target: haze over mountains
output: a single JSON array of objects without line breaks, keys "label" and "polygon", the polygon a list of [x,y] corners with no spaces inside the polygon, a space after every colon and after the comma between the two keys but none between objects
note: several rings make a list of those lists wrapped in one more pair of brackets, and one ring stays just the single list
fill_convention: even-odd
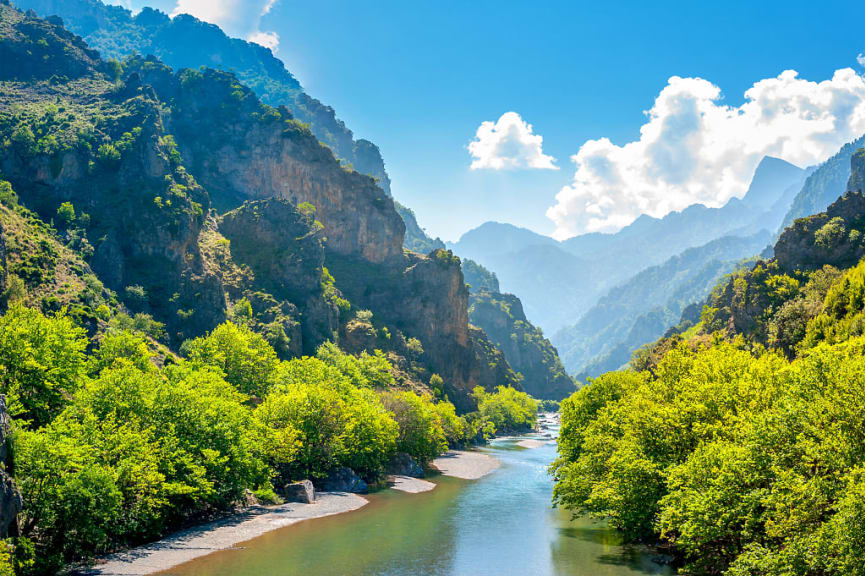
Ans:
[{"label": "haze over mountains", "polygon": [[697,204],[659,219],[644,215],[615,234],[588,234],[560,241],[506,224],[487,223],[463,235],[459,241],[448,245],[459,255],[470,257],[496,273],[503,289],[521,296],[528,318],[550,334],[569,372],[581,375],[593,375],[625,365],[634,349],[661,336],[689,304],[702,300],[721,275],[731,272],[742,259],[755,256],[769,246],[784,222],[797,216],[803,205],[818,211],[826,207],[847,185],[850,156],[860,142],[849,145],[819,168],[802,169],[777,158],[766,157],[758,166],[745,197],[732,199],[721,208],[710,208]]}]

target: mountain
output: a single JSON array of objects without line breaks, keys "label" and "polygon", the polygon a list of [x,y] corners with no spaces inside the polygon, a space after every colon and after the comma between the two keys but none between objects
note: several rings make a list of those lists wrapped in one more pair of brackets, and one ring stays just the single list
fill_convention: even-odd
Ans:
[{"label": "mountain", "polygon": [[405,224],[406,230],[404,245],[406,249],[422,254],[426,254],[434,250],[445,248],[445,244],[438,238],[434,239],[430,238],[417,222],[415,214],[412,210],[395,201],[395,208]]},{"label": "mountain", "polygon": [[661,337],[668,328],[677,322],[685,308],[691,304],[705,299],[711,289],[722,276],[733,271],[741,260],[754,256],[771,242],[772,235],[766,230],[749,237],[724,237],[697,248],[691,248],[659,265],[645,269],[623,284],[610,290],[575,325],[560,331],[553,338],[554,345],[561,351],[564,364],[570,373],[593,377],[610,370],[615,370],[628,362],[634,350]]},{"label": "mountain", "polygon": [[[865,147],[851,152],[845,149],[841,152],[848,157],[848,177],[844,193],[828,206],[824,212],[797,219],[782,232],[774,247],[774,256],[737,271],[717,284],[705,302],[699,322],[691,327],[691,320],[682,323],[683,330],[677,329],[645,351],[639,362],[652,364],[666,350],[684,340],[696,346],[717,334],[777,350],[792,358],[823,341],[834,343],[862,334],[863,303],[862,296],[862,260],[865,255],[865,198],[861,186],[865,179]],[[820,182],[832,182],[839,171],[836,156],[813,175]]]},{"label": "mountain", "polygon": [[122,65],[104,60],[80,38],[62,28],[59,19],[43,20],[0,4],[0,172],[11,185],[3,196],[12,207],[3,216],[4,302],[22,300],[49,312],[63,308],[96,333],[124,314],[151,329],[152,337],[175,352],[183,342],[208,332],[228,318],[237,318],[265,336],[283,358],[313,353],[321,343],[334,340],[353,353],[380,349],[405,371],[407,386],[426,387],[434,373],[443,378],[444,390],[461,411],[473,408],[472,388],[518,383],[504,356],[468,318],[469,296],[457,258],[443,248],[424,256],[403,250],[405,227],[393,203],[372,178],[342,164],[311,130],[285,107],[270,107],[229,72],[206,68],[175,70],[153,56],[128,58]]},{"label": "mountain", "polygon": [[534,326],[527,320],[519,298],[511,294],[500,294],[498,280],[495,275],[482,266],[469,259],[463,259],[462,263],[466,282],[470,292],[469,320],[472,324],[481,328],[504,354],[511,367],[521,375],[523,389],[536,398],[560,400],[570,395],[575,389],[575,382],[566,372],[555,349],[540,329]]},{"label": "mountain", "polygon": [[[135,14],[120,6],[108,5],[99,0],[15,0],[15,4],[24,10],[31,9],[41,16],[57,15],[62,19],[65,27],[79,35],[104,58],[121,60],[134,54],[154,55],[174,69],[206,67],[233,72],[240,82],[253,90],[264,103],[273,106],[285,105],[295,118],[309,126],[315,136],[330,147],[342,163],[361,173],[370,175],[387,194],[391,196],[391,184],[379,148],[369,140],[355,139],[354,134],[336,115],[335,110],[307,94],[297,80],[268,49],[254,43],[229,37],[218,27],[185,14],[172,18],[161,12],[148,7]],[[413,212],[399,204],[396,208],[406,224],[405,248],[425,254],[444,246],[441,241],[429,238],[417,224]]]},{"label": "mountain", "polygon": [[606,292],[648,267],[660,264],[687,249],[701,246],[725,236],[752,236],[765,229],[774,231],[780,223],[793,196],[809,172],[778,159],[767,157],[758,165],[748,191],[742,199],[734,198],[720,208],[710,208],[698,204],[660,218],[643,215],[615,234],[592,233],[572,238],[563,242],[506,224],[487,223],[467,233],[457,242],[449,245],[456,253],[472,259],[496,272],[504,290],[518,294],[523,301],[528,317],[546,332],[553,334],[578,320]]},{"label": "mountain", "polygon": [[840,151],[821,165],[821,169],[810,176],[804,184],[801,190],[795,197],[782,223],[782,228],[788,228],[796,219],[818,213],[824,210],[837,198],[839,193],[844,190],[851,174],[850,165],[852,154],[865,145],[865,136],[843,146]]}]

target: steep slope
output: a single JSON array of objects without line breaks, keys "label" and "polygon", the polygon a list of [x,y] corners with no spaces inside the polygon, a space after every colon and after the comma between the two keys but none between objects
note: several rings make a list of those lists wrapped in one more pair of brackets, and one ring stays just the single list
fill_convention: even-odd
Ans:
[{"label": "steep slope", "polygon": [[[777,348],[792,357],[802,350],[837,333],[837,322],[844,320],[842,328],[847,335],[861,334],[862,299],[855,282],[842,275],[843,271],[854,269],[865,255],[865,197],[859,187],[865,174],[865,149],[851,154],[851,174],[848,180],[848,190],[822,213],[798,219],[782,233],[774,249],[774,258],[759,261],[753,266],[738,272],[717,285],[707,300],[699,324],[689,332],[693,340],[698,341],[719,332],[730,338],[741,337],[748,343]],[[655,349],[664,349],[682,337],[676,335],[656,343]],[[849,295],[830,305],[830,295],[841,293]],[[648,351],[647,357],[658,356]]]},{"label": "steep slope", "polygon": [[722,276],[732,271],[742,259],[756,255],[771,242],[771,235],[766,231],[746,238],[725,237],[696,248],[691,248],[659,265],[644,270],[625,283],[612,289],[574,325],[555,334],[552,341],[562,353],[563,362],[571,373],[594,377],[603,372],[616,369],[627,363],[633,350],[662,336],[668,327],[677,322],[685,308],[692,303],[704,300],[711,289]]},{"label": "steep slope", "polygon": [[430,238],[417,222],[415,214],[412,210],[404,206],[398,202],[395,202],[395,208],[405,224],[406,230],[404,245],[406,249],[422,254],[427,254],[434,250],[445,248],[445,244],[438,238],[434,239]]},{"label": "steep slope", "polygon": [[264,102],[274,106],[286,105],[297,119],[308,124],[318,139],[328,144],[343,161],[352,164],[360,173],[372,175],[386,192],[390,194],[390,184],[379,149],[367,140],[355,140],[352,132],[337,118],[333,109],[306,94],[299,83],[269,49],[253,43],[227,37],[218,27],[186,15],[172,18],[156,10],[145,8],[137,15],[119,6],[109,6],[97,0],[15,0],[15,5],[24,10],[32,9],[42,16],[59,15],[69,30],[83,37],[87,43],[107,58],[122,59],[133,54],[154,55],[174,69],[206,67],[233,72],[243,84],[254,90]]},{"label": "steep slope", "polygon": [[371,178],[348,168],[284,107],[270,108],[229,73],[208,69],[174,71],[153,57],[128,59],[124,68],[104,62],[79,39],[57,25],[0,5],[0,50],[18,57],[0,75],[0,168],[26,205],[44,222],[56,219],[75,223],[74,250],[130,310],[148,313],[166,325],[170,346],[208,331],[228,317],[240,315],[286,356],[312,352],[322,340],[337,340],[356,310],[367,307],[392,337],[381,343],[388,353],[406,356],[410,339],[417,338],[425,350],[415,363],[417,377],[436,373],[444,378],[447,392],[462,410],[473,407],[469,392],[478,385],[488,388],[518,381],[504,358],[468,320],[468,299],[458,259],[441,250],[426,257],[402,251],[405,228],[391,200]]},{"label": "steep slope", "polygon": [[846,145],[835,155],[822,164],[819,170],[812,174],[806,181],[801,190],[795,197],[782,223],[782,229],[791,226],[795,219],[819,213],[826,209],[838,196],[845,188],[851,174],[850,169],[851,158],[855,151],[865,145],[865,135],[855,141]]},{"label": "steep slope", "polygon": [[555,349],[540,329],[533,326],[526,318],[520,300],[512,294],[503,294],[484,289],[471,294],[469,316],[471,323],[482,328],[492,342],[502,350],[512,368],[522,375],[522,388],[536,398],[560,400],[568,396],[575,391],[575,383],[565,371]]},{"label": "steep slope", "polygon": [[560,400],[575,391],[575,383],[565,371],[555,349],[540,329],[532,325],[526,318],[520,299],[513,295],[500,293],[498,280],[495,275],[482,266],[465,258],[462,265],[470,295],[469,319],[472,324],[482,329],[496,346],[502,350],[508,362],[522,377],[522,387],[536,398]]}]

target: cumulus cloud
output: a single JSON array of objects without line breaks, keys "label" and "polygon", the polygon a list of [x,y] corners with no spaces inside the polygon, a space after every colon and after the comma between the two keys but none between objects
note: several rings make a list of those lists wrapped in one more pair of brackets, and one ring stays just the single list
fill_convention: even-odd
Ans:
[{"label": "cumulus cloud", "polygon": [[831,79],[820,82],[807,81],[792,70],[785,71],[777,77],[761,80],[745,92],[745,102],[739,107],[724,105],[720,89],[705,79],[672,77],[656,99],[641,130],[639,139],[620,146],[605,138],[587,141],[572,158],[576,168],[573,181],[556,195],[556,204],[547,210],[547,215],[556,225],[554,236],[560,239],[586,232],[618,230],[643,213],[658,217],[696,203],[717,207],[745,193],[757,164],[766,155],[778,157],[801,166],[811,165],[825,160],[846,143],[865,133],[865,78],[848,68],[836,71]]},{"label": "cumulus cloud", "polygon": [[238,36],[262,45],[275,51],[279,43],[279,37],[276,32],[260,30],[262,18],[270,12],[277,0],[177,0],[176,5],[171,14],[173,16],[180,14],[190,14],[202,20],[218,25],[228,34],[232,36]]},{"label": "cumulus cloud", "polygon": [[857,56],[857,61],[860,66],[865,67],[865,54],[861,53]]},{"label": "cumulus cloud", "polygon": [[467,146],[472,158],[471,170],[484,169],[500,170],[523,168],[557,170],[554,157],[544,154],[542,149],[543,137],[533,133],[533,127],[524,121],[517,112],[505,112],[497,122],[485,121],[477,129],[475,139]]}]

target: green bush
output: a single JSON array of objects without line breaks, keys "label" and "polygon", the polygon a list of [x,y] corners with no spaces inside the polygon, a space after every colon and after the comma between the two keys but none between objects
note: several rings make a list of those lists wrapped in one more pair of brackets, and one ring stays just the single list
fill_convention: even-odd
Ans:
[{"label": "green bush", "polygon": [[478,404],[478,410],[482,419],[492,424],[497,433],[507,433],[528,431],[536,427],[537,423],[538,402],[525,393],[511,387],[499,386],[494,393],[488,393],[481,387],[474,388],[473,395]]},{"label": "green bush", "polygon": [[399,427],[399,434],[396,445],[397,451],[407,453],[414,457],[420,463],[424,464],[446,451],[448,447],[448,442],[442,422],[436,407],[429,398],[423,398],[411,392],[399,391],[390,391],[382,394],[382,400],[386,409],[392,414]]},{"label": "green bush", "polygon": [[85,373],[86,364],[85,351],[87,344],[84,331],[62,312],[48,318],[37,311],[15,303],[0,320],[0,391],[7,396],[7,404],[11,415],[36,427],[46,424],[63,409],[70,395],[80,387]]}]

